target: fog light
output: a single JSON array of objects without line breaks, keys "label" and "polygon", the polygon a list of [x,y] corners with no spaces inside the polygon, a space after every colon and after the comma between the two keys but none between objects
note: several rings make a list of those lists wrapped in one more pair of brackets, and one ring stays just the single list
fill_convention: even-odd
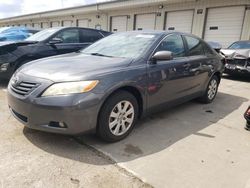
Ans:
[{"label": "fog light", "polygon": [[9,63],[5,63],[0,66],[0,71],[3,72],[4,72],[8,70]]},{"label": "fog light", "polygon": [[67,127],[64,122],[59,122],[59,126],[62,128],[66,128]]}]

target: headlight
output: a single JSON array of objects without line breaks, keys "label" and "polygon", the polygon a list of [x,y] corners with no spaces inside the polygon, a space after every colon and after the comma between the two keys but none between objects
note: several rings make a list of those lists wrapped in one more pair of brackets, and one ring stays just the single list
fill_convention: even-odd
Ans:
[{"label": "headlight", "polygon": [[47,89],[42,95],[43,96],[47,96],[64,95],[70,94],[83,93],[88,92],[95,88],[99,81],[95,80],[91,81],[87,81],[71,82],[60,83],[54,84]]}]

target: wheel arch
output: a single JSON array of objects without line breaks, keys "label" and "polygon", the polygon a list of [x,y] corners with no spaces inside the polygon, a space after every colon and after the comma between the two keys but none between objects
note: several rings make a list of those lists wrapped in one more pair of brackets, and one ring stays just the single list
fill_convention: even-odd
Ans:
[{"label": "wheel arch", "polygon": [[[136,99],[138,103],[139,111],[139,117],[138,117],[139,119],[142,115],[144,111],[144,107],[145,107],[143,96],[141,92],[137,87],[129,85],[124,85],[126,86],[121,86],[114,89],[110,92],[109,93],[105,98],[102,103],[98,113],[98,118],[97,123],[99,120],[100,114],[103,107],[108,99],[110,98],[116,93],[120,91],[126,91],[132,94]],[[98,129],[99,124],[98,122],[96,128]]]}]

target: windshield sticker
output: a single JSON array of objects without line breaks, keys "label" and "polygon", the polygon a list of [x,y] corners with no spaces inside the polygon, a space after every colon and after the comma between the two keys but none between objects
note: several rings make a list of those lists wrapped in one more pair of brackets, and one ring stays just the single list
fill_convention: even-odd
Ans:
[{"label": "windshield sticker", "polygon": [[145,35],[141,34],[136,36],[138,38],[154,38],[156,36],[154,35]]}]

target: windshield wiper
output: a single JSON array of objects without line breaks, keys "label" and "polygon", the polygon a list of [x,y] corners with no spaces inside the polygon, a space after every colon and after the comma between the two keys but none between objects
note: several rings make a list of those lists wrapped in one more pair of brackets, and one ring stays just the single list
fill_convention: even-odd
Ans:
[{"label": "windshield wiper", "polygon": [[89,54],[95,56],[108,57],[113,57],[115,56],[110,56],[98,53],[91,53]]}]

